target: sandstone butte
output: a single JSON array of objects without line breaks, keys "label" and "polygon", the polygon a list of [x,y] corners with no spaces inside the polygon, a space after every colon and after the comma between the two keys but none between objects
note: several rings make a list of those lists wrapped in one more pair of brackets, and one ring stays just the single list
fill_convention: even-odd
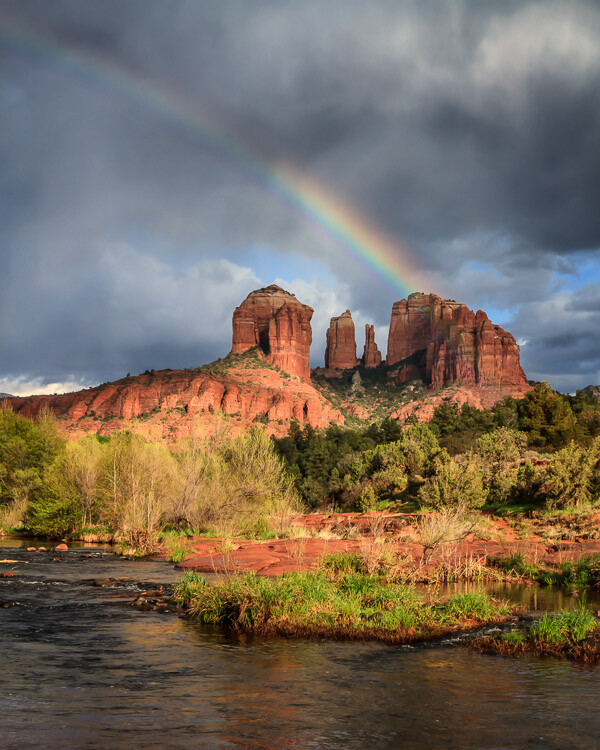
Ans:
[{"label": "sandstone butte", "polygon": [[241,354],[255,347],[259,348],[267,362],[293,375],[297,375],[305,380],[310,380],[310,347],[312,340],[312,331],[310,323],[313,313],[312,308],[299,302],[296,297],[275,284],[252,292],[233,313],[232,354]]},{"label": "sandstone butte", "polygon": [[[254,423],[264,423],[269,434],[286,435],[292,419],[319,429],[332,423],[344,424],[344,415],[328,397],[327,387],[315,388],[310,379],[311,309],[275,284],[251,293],[233,312],[231,353],[224,359],[198,369],[151,371],[74,393],[8,399],[13,410],[32,418],[46,407],[56,414],[68,432],[110,434],[120,429],[130,429],[149,438],[173,442],[192,434],[209,434],[227,424],[233,436]],[[512,335],[491,323],[482,311],[474,313],[465,306],[430,294],[414,294],[393,305],[385,370],[389,382],[398,384],[399,392],[405,382],[416,380],[429,387],[425,395],[406,404],[399,397],[397,407],[389,409],[389,417],[402,420],[415,417],[426,422],[441,401],[487,408],[505,395],[523,396],[529,388],[519,361],[519,349]],[[341,371],[358,367],[353,323],[349,310],[332,320],[327,336],[326,372],[337,378]],[[366,368],[382,367],[380,353],[375,343],[373,326],[366,326],[364,355],[360,363]],[[361,386],[359,403],[343,403],[346,414],[365,421],[372,417]]]},{"label": "sandstone butte", "polygon": [[464,305],[451,300],[445,300],[434,294],[413,293],[405,300],[393,304],[389,332],[387,358],[387,365],[399,364],[395,381],[399,383],[420,378],[433,390],[452,384],[474,387],[514,388],[516,393],[528,388],[527,379],[521,366],[519,348],[512,334],[491,323],[485,312],[480,310],[475,313]]}]

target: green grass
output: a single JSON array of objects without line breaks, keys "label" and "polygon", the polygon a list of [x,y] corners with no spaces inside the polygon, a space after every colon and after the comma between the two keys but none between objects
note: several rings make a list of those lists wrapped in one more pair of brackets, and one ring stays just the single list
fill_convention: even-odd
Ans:
[{"label": "green grass", "polygon": [[509,614],[510,608],[506,602],[497,603],[483,592],[471,592],[469,593],[459,594],[452,596],[449,600],[438,607],[438,610],[441,616],[451,621],[455,621],[461,618],[471,619],[481,621],[489,620],[500,614]]},{"label": "green grass", "polygon": [[240,574],[212,584],[184,577],[176,589],[176,599],[187,606],[191,616],[203,623],[267,634],[389,638],[413,640],[475,622],[487,622],[506,617],[510,610],[505,603],[497,604],[484,593],[457,595],[445,601],[427,601],[415,587],[392,583],[356,570],[357,562],[331,555],[321,570],[307,573],[290,573],[277,578],[260,577],[253,573]]},{"label": "green grass", "polygon": [[171,549],[167,554],[167,558],[170,562],[177,563],[184,561],[186,559],[187,553],[186,549],[180,546],[178,546]]},{"label": "green grass", "polygon": [[529,632],[529,639],[535,642],[566,643],[581,641],[589,634],[598,628],[598,620],[583,604],[577,610],[545,615],[533,623]]},{"label": "green grass", "polygon": [[516,553],[506,558],[490,559],[490,563],[510,576],[516,576],[528,578],[544,585],[564,586],[572,589],[596,587],[600,582],[600,555],[596,554],[583,556],[577,560],[565,562],[556,568],[546,567],[527,561],[521,553]]},{"label": "green grass", "polygon": [[502,639],[505,644],[512,646],[518,646],[526,643],[526,634],[521,631],[512,631],[506,633],[502,635]]},{"label": "green grass", "polygon": [[515,553],[506,558],[491,559],[490,563],[501,570],[509,576],[513,576],[534,578],[540,573],[540,568],[532,563],[526,561],[522,553]]},{"label": "green grass", "polygon": [[175,587],[173,593],[173,598],[176,603],[183,604],[193,599],[202,588],[208,584],[206,578],[197,572],[188,570],[178,582]]},{"label": "green grass", "polygon": [[334,552],[324,556],[321,561],[321,568],[326,571],[331,571],[336,574],[365,573],[365,566],[363,558],[357,553]]}]

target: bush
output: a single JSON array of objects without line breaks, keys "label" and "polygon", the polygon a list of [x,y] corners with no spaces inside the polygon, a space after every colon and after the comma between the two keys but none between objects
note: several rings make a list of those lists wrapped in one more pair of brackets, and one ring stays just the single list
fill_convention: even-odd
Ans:
[{"label": "bush", "polygon": [[569,445],[556,453],[546,472],[547,492],[547,506],[551,509],[558,509],[573,508],[589,502],[591,496],[595,457],[591,451],[577,446],[573,443]]},{"label": "bush", "polygon": [[478,463],[470,456],[460,461],[452,458],[443,450],[440,455],[434,460],[433,469],[433,474],[422,486],[419,491],[419,499],[424,506],[438,510],[453,508],[466,512],[480,508],[485,504],[488,492],[484,485],[483,473]]}]

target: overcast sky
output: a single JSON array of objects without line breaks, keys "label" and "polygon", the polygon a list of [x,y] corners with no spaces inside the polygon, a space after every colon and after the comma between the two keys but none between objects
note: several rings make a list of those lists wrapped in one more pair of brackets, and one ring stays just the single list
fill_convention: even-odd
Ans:
[{"label": "overcast sky", "polygon": [[[266,185],[261,175],[280,162],[294,166],[366,217],[397,244],[432,286],[475,309],[481,308],[518,338],[527,375],[567,392],[600,380],[600,2],[337,0],[179,0],[0,0],[0,391],[19,393],[68,390],[155,368],[195,366],[227,354],[231,346],[231,310],[253,289],[276,281],[314,308],[312,364],[322,364],[327,320],[350,307],[357,323],[359,350],[365,321],[375,324],[378,344],[384,353],[391,306],[403,291],[380,283],[350,261],[337,242]],[[258,171],[248,167],[249,156],[262,166]]]}]

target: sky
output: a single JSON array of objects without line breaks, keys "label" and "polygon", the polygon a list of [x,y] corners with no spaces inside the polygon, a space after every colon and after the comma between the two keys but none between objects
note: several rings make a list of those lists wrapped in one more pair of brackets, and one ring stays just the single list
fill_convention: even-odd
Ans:
[{"label": "sky", "polygon": [[568,392],[600,381],[600,3],[591,1],[433,0],[252,0],[0,0],[0,391],[18,394],[69,391],[154,368],[193,367],[226,355],[231,347],[231,312],[253,289],[275,282],[314,308],[312,366],[322,365],[328,319],[350,308],[356,321],[358,352],[362,352],[364,323],[374,323],[377,343],[385,355],[391,305],[413,291],[435,292],[479,309],[516,336],[527,376]]}]

